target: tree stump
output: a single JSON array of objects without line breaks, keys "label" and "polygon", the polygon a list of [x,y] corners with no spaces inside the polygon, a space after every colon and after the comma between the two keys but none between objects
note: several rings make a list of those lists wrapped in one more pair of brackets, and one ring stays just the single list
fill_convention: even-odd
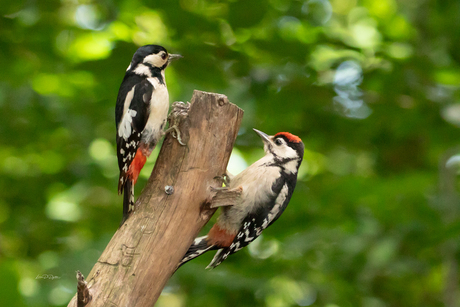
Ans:
[{"label": "tree stump", "polygon": [[[215,210],[206,205],[212,197],[211,186],[220,187],[222,183],[214,178],[224,174],[243,115],[243,111],[229,101],[225,95],[195,91],[193,96],[188,114],[183,114],[179,124],[182,140],[187,146],[182,146],[169,133],[165,139],[153,171],[146,186],[137,201],[135,211],[116,232],[86,279],[91,298],[87,306],[154,306],[163,288],[175,270],[177,265],[201,229],[211,217]],[[77,295],[67,306],[77,307]],[[120,218],[122,210],[120,197]]]}]

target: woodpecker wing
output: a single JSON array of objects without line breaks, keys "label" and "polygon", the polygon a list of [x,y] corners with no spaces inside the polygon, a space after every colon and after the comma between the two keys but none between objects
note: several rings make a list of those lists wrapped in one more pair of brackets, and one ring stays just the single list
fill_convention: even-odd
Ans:
[{"label": "woodpecker wing", "polygon": [[288,204],[292,195],[294,188],[290,186],[290,182],[287,182],[280,177],[272,186],[273,191],[277,197],[273,199],[268,203],[258,207],[257,211],[250,214],[243,220],[242,225],[235,237],[231,245],[227,248],[220,249],[216,254],[207,268],[214,268],[224,261],[229,255],[238,251],[253,241],[269,226],[281,216]]},{"label": "woodpecker wing", "polygon": [[[120,179],[118,189],[120,194],[126,181],[126,174],[136,154],[143,131],[148,119],[151,97],[154,89],[152,84],[145,79],[134,75],[129,78],[125,78],[120,89],[120,93],[117,102],[117,151],[118,163],[120,171]],[[122,95],[122,92],[127,93]]]}]

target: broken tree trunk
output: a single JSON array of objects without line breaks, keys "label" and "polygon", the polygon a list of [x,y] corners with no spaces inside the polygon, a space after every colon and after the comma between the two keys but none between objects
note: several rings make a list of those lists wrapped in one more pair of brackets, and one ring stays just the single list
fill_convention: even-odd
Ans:
[{"label": "broken tree trunk", "polygon": [[[242,117],[243,111],[229,101],[224,95],[195,91],[188,114],[182,115],[179,124],[182,140],[187,146],[182,146],[170,134],[166,136],[150,179],[136,203],[135,211],[114,235],[87,278],[91,301],[85,306],[153,306],[161,293],[163,288],[175,270],[177,265],[198,233],[215,211],[207,205],[213,197],[211,186],[218,187],[222,184],[214,177],[224,175]],[[77,295],[67,306],[77,307]]]}]

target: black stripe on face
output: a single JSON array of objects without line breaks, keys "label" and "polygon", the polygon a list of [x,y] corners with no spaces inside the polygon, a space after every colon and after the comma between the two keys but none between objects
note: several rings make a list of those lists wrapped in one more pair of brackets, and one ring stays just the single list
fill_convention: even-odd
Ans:
[{"label": "black stripe on face", "polygon": [[162,68],[154,67],[152,64],[148,63],[143,63],[144,65],[148,67],[152,75],[152,77],[157,78],[159,81],[159,83],[164,85],[165,83],[162,75],[161,72],[163,70],[163,66]]},{"label": "black stripe on face", "polygon": [[267,151],[271,153],[271,154],[276,157],[278,156],[274,153],[273,149],[273,145],[270,143],[266,143],[267,149]]}]

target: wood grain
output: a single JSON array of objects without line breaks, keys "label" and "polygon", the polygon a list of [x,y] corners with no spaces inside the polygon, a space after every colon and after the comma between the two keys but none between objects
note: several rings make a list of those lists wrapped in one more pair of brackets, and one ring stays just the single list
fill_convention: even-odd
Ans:
[{"label": "wood grain", "polygon": [[[212,195],[210,186],[218,187],[221,183],[213,178],[224,174],[243,115],[243,111],[235,105],[230,103],[225,95],[195,91],[191,103],[188,115],[181,119],[180,125],[181,137],[187,146],[181,146],[170,134],[166,136],[153,171],[145,188],[136,202],[136,210],[117,231],[87,277],[88,285],[92,299],[86,306],[153,306],[177,265],[200,230],[214,213],[215,209],[203,209],[205,204],[210,202]],[[174,192],[169,196],[165,191],[165,186],[173,186]],[[76,306],[76,296],[67,306]]]}]

